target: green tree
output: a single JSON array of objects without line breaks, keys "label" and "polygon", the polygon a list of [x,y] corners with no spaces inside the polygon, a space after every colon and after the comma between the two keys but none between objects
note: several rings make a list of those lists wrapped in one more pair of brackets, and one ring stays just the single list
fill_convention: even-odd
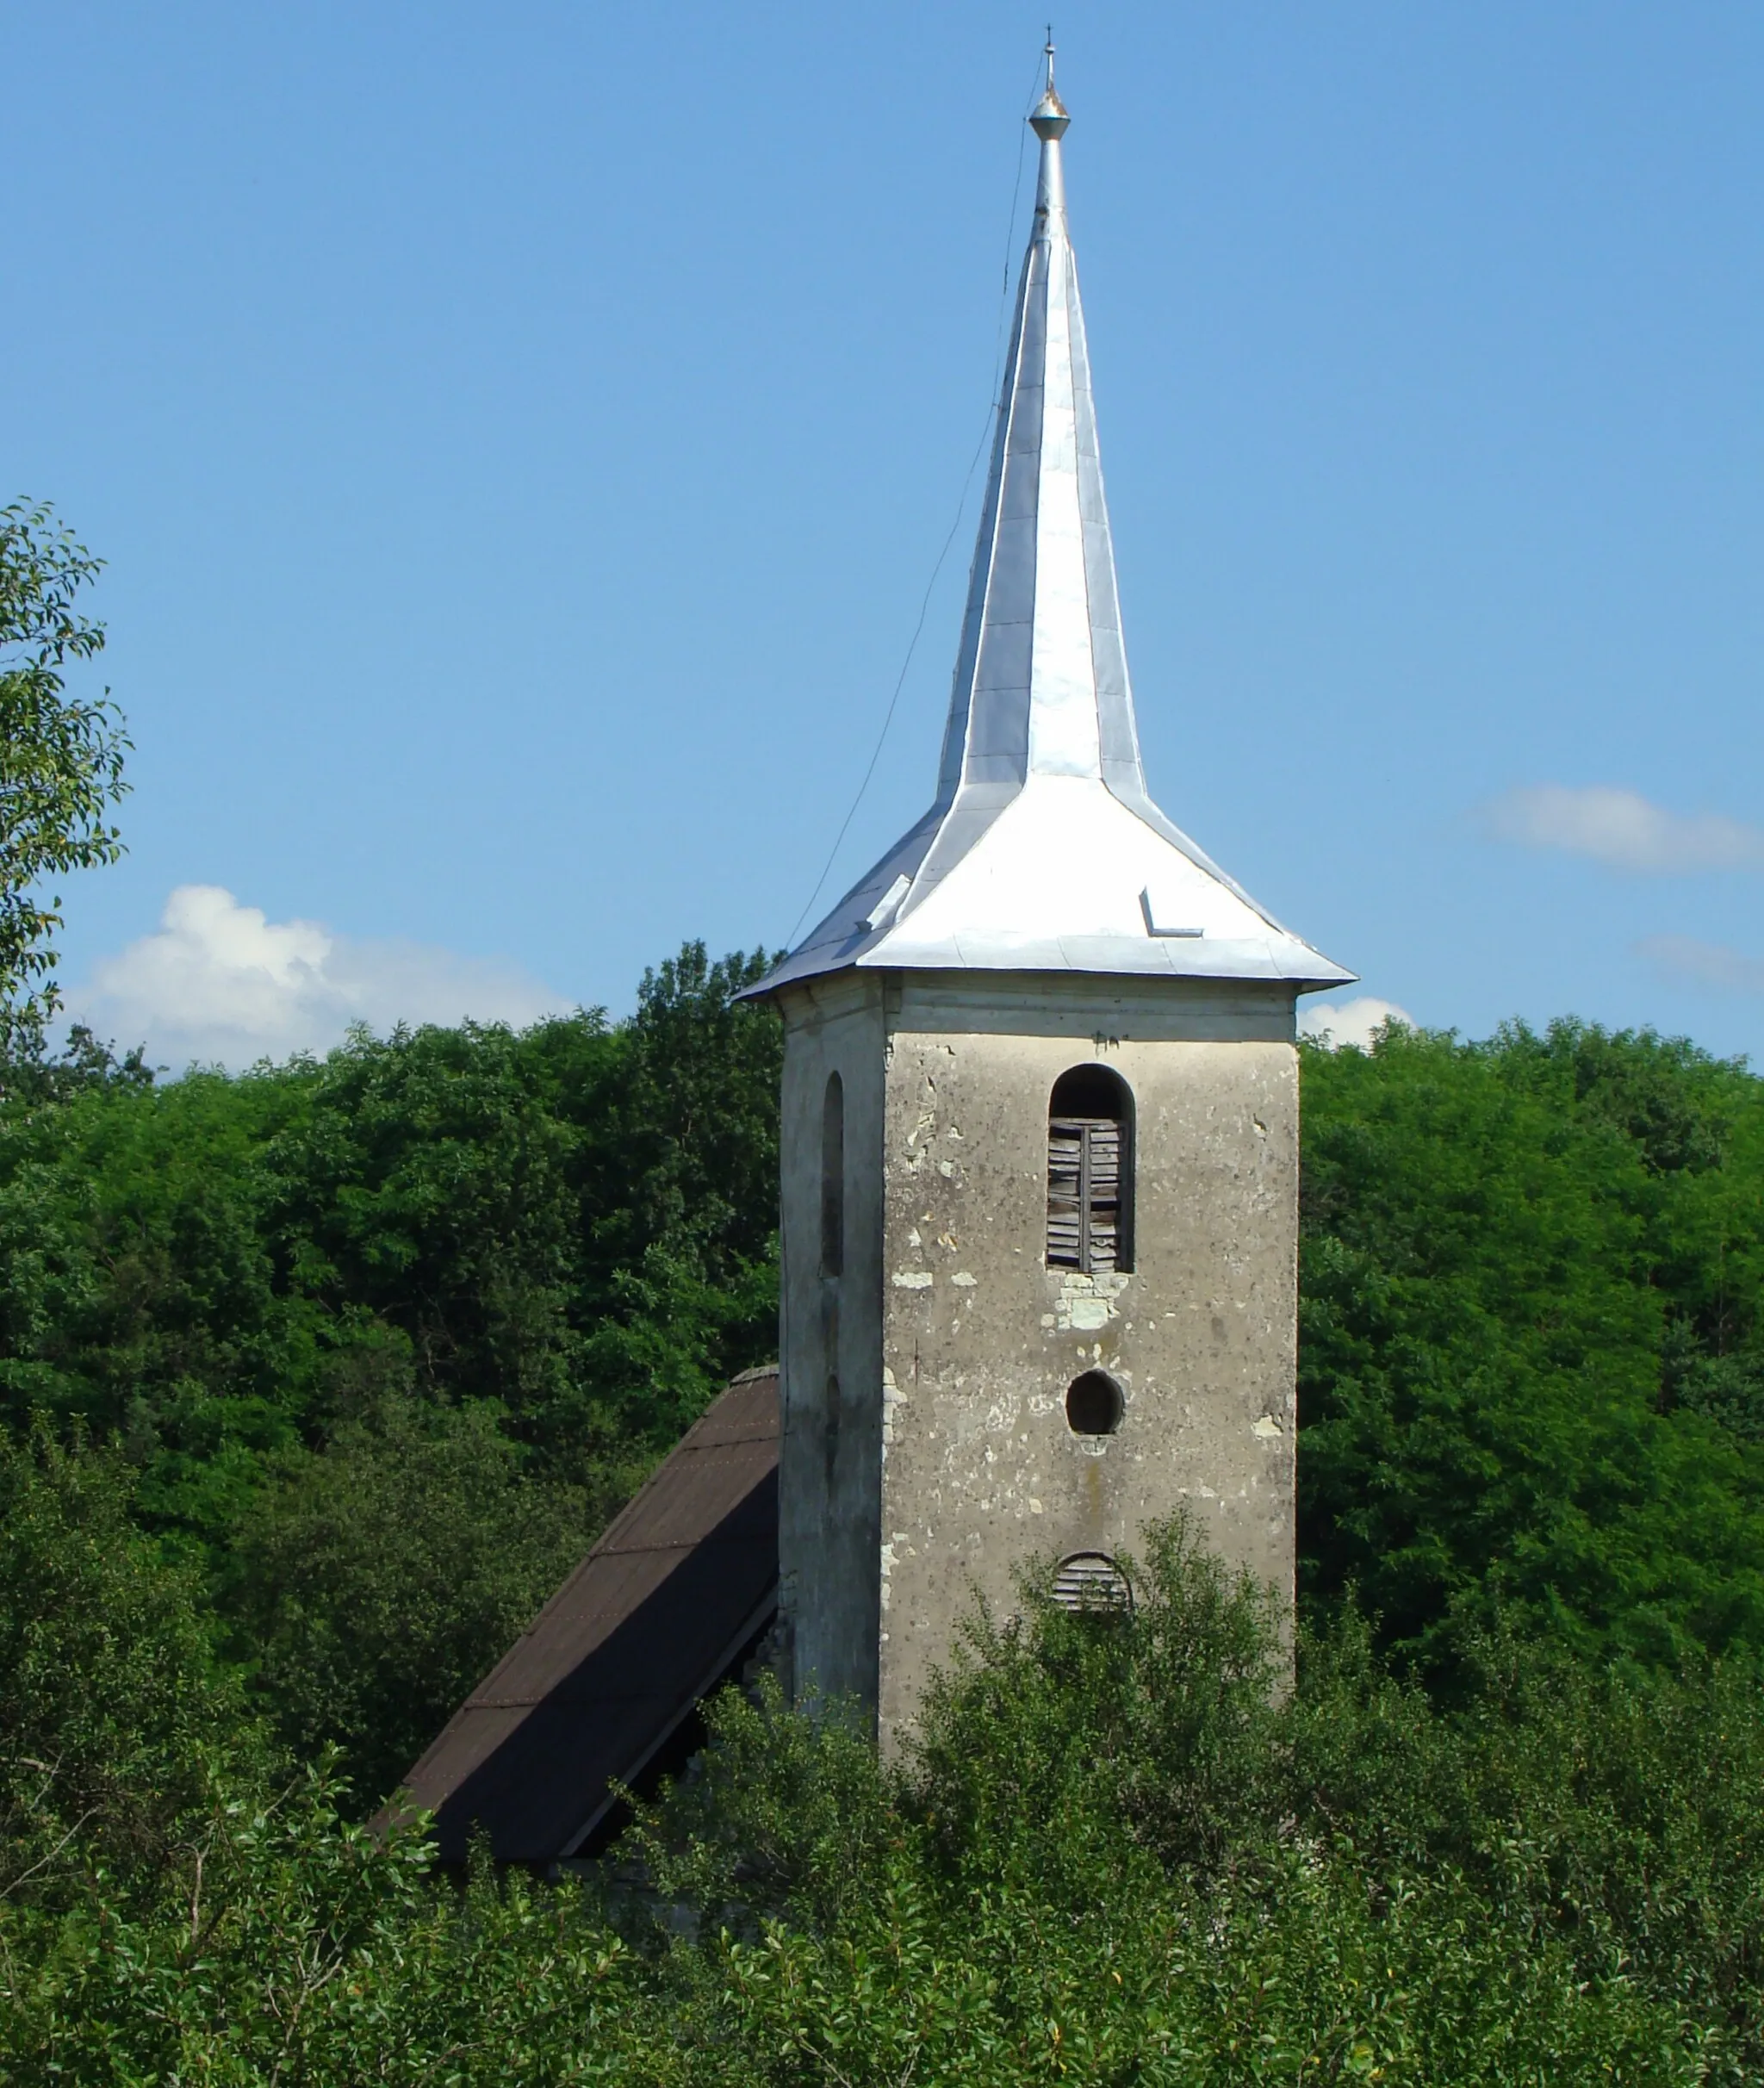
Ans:
[{"label": "green tree", "polygon": [[1299,1481],[1301,1586],[1312,1603],[1330,1606],[1351,1592],[1418,1658],[1447,1660],[1475,1613],[1504,1594],[1554,1633],[1668,1664],[1696,1648],[1764,1648],[1764,1457],[1749,1423],[1764,1292],[1764,1082],[1681,1043],[1562,1022],[1539,1035],[1516,1025],[1483,1044],[1399,1029],[1366,1053],[1307,1051],[1304,1067]]},{"label": "green tree", "polygon": [[628,1491],[734,1370],[768,1359],[774,1347],[777,1022],[770,1011],[733,1004],[757,959],[710,963],[698,947],[667,967],[632,1020],[613,1025],[593,1010],[515,1033],[478,1024],[355,1037],[328,1056],[230,1076],[204,1070],[157,1086],[134,1059],[118,1065],[88,1041],[66,1063],[19,1059],[0,1107],[0,1412],[17,1428],[37,1406],[123,1436],[144,1463],[143,1507],[219,1549],[270,1458],[297,1441],[314,1447],[391,1392],[430,1403],[495,1401],[508,1433],[567,1480]]},{"label": "green tree", "polygon": [[121,849],[117,829],[106,823],[106,813],[124,791],[121,765],[127,747],[118,712],[107,698],[84,698],[68,690],[64,669],[96,656],[105,643],[104,627],[84,618],[75,606],[81,590],[95,579],[101,564],[56,521],[49,507],[17,501],[0,510],[0,1015],[31,1033],[59,1004],[51,937],[62,927],[59,896],[42,892],[42,879],[117,860]]},{"label": "green tree", "polygon": [[365,1810],[386,1797],[587,1549],[610,1504],[577,1487],[526,1473],[522,1449],[498,1430],[496,1412],[483,1402],[452,1408],[394,1397],[338,1428],[321,1452],[290,1452],[237,1529],[227,1575],[234,1644],[291,1749],[310,1760],[335,1741]]},{"label": "green tree", "polygon": [[33,1904],[74,1905],[101,1867],[131,1891],[153,1883],[202,1839],[229,1792],[262,1788],[276,1761],[234,1676],[216,1667],[197,1577],[166,1561],[134,1521],[134,1471],[119,1453],[61,1439],[40,1424],[21,1443],[0,1439],[0,1900],[22,1896]]},{"label": "green tree", "polygon": [[308,1107],[314,1070],[297,1066],[273,1078],[197,1072],[165,1085],[97,1078],[46,1103],[25,1093],[0,1112],[0,1408],[18,1429],[38,1408],[125,1441],[142,1475],[138,1504],[159,1528],[175,1527],[217,1549],[259,1479],[264,1457],[296,1440],[340,1341],[305,1296],[281,1283],[269,1220],[275,1185],[264,1164],[275,1137]]},{"label": "green tree", "polygon": [[621,1033],[629,1056],[615,1115],[587,1147],[582,1198],[601,1285],[587,1346],[587,1375],[596,1389],[596,1412],[582,1418],[586,1429],[630,1438],[638,1432],[655,1452],[667,1449],[732,1374],[775,1355],[778,1301],[777,1231],[781,1027],[773,1010],[738,998],[773,962],[761,949],[711,960],[703,942],[687,942],[676,957],[644,973],[635,1016]]}]

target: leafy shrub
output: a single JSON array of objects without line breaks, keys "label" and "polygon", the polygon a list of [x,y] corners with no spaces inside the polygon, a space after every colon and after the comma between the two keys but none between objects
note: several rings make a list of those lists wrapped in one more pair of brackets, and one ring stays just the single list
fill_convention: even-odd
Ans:
[{"label": "leafy shrub", "polygon": [[1756,2078],[1756,1799],[1740,1796],[1740,1833],[1724,1849],[1693,1770],[1705,1760],[1755,1787],[1764,1707],[1743,1676],[1705,1669],[1668,1686],[1489,1639],[1481,1692],[1446,1712],[1384,1669],[1363,1628],[1303,1651],[1296,1688],[1270,1701],[1287,1659],[1264,1597],[1225,1575],[1178,1527],[1158,1533],[1136,1582],[1143,1598],[1133,1619],[1074,1619],[1025,1594],[1022,1621],[1007,1632],[977,1620],[963,1660],[934,1692],[916,1743],[888,1767],[848,1721],[806,1722],[766,1690],[712,1706],[711,1750],[615,1851],[613,1878],[544,1885],[478,1868],[465,1892],[426,1880],[419,1842],[378,1842],[345,1824],[321,1777],[265,1805],[235,1807],[211,1843],[199,1903],[187,1868],[143,1904],[95,1874],[89,1898],[61,1911],[0,1905],[0,2034],[22,2078],[351,2082],[630,2082],[753,2088],[810,2082],[1098,2082],[1680,2083]]},{"label": "leafy shrub", "polygon": [[65,1905],[104,1873],[127,1890],[160,1874],[200,1837],[231,1789],[261,1786],[276,1760],[233,1676],[215,1666],[194,1575],[164,1558],[133,1522],[134,1473],[116,1452],[61,1444],[40,1425],[21,1444],[0,1439],[0,1898]]}]

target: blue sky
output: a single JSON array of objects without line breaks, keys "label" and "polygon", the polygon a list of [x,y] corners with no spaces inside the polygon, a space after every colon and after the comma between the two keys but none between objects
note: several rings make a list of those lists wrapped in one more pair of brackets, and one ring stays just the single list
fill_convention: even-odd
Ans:
[{"label": "blue sky", "polygon": [[[64,972],[78,1005],[170,1058],[322,1042],[345,1021],[630,1003],[640,972],[694,935],[719,949],[785,941],[853,801],[984,424],[1027,206],[1020,121],[1031,99],[1042,15],[1012,6],[131,5],[61,3],[0,14],[9,109],[4,488],[52,500],[106,559],[107,673],[136,739],[125,864],[71,883]],[[1205,5],[1075,4],[1058,21],[1071,196],[1135,689],[1153,792],[1270,909],[1419,1021],[1484,1034],[1506,1015],[1654,1023],[1730,1053],[1764,1047],[1764,11],[1742,1],[1455,5],[1221,0]],[[886,741],[823,900],[921,811],[929,792],[978,488],[972,485]]]}]

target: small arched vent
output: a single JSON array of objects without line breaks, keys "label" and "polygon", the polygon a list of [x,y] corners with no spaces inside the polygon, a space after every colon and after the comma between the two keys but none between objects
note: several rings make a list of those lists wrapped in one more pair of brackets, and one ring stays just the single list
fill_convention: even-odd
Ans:
[{"label": "small arched vent", "polygon": [[1119,1613],[1132,1609],[1132,1592],[1127,1580],[1112,1558],[1100,1552],[1079,1552],[1063,1559],[1056,1569],[1053,1588],[1053,1600],[1068,1612]]}]

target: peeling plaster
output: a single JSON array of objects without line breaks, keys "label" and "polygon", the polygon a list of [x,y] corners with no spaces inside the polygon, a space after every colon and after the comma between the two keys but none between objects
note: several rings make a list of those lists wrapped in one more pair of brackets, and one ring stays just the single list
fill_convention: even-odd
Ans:
[{"label": "peeling plaster", "polygon": [[[1015,1606],[1014,1575],[1028,1555],[1134,1549],[1147,1522],[1192,1501],[1222,1556],[1290,1595],[1296,1176],[1296,1054],[1263,1029],[1220,1042],[1137,1041],[1102,985],[1095,1020],[1060,1035],[1036,1028],[1039,989],[1021,1028],[892,1028],[883,981],[853,981],[848,1016],[786,1004],[784,1353],[791,1419],[780,1476],[780,1564],[800,1670],[877,1706],[885,1745],[910,1716],[931,1668],[947,1660],[963,1611],[977,1591],[998,1616]],[[1058,1073],[1095,1055],[1090,1031],[1121,1041],[1108,1054],[1136,1097],[1138,1181],[1135,1270],[1095,1278],[1045,1266],[1047,1099]],[[837,1067],[847,1089],[847,1262],[831,1320],[819,1267],[819,1112],[829,1070]],[[1127,1404],[1117,1436],[1075,1436],[1064,1410],[1071,1378],[1095,1364],[1119,1379]],[[835,1476],[825,1453],[829,1339],[842,1392]]]},{"label": "peeling plaster", "polygon": [[[886,1229],[962,1250],[944,1266],[946,1311],[933,1317],[903,1284],[887,1288],[884,1352],[902,1376],[911,1362],[931,1398],[891,1409],[884,1519],[912,1527],[935,1500],[938,1532],[909,1569],[894,1555],[890,1646],[881,1670],[884,1738],[910,1712],[929,1667],[947,1659],[962,1606],[976,1585],[999,1614],[1013,1600],[1011,1575],[1028,1551],[1131,1549],[1146,1522],[1191,1499],[1225,1555],[1286,1591],[1290,1588],[1289,1439],[1255,1435],[1257,1419],[1289,1413],[1295,1327],[1296,1085],[1293,1053],[1284,1046],[1121,1045],[1109,1057],[1133,1088],[1138,1109],[1137,1267],[1090,1277],[1044,1265],[1047,1097],[1059,1072],[1088,1054],[1085,1044],[997,1035],[925,1037],[898,1033],[890,1150],[899,1151],[909,1130],[925,1148],[922,1076],[929,1060],[937,1066],[941,1139],[960,1122],[961,1165],[922,1166],[887,1187]],[[1064,1411],[1070,1379],[1088,1367],[1106,1367],[1121,1383],[1126,1405],[1121,1432],[1107,1438],[1074,1434]]]}]

